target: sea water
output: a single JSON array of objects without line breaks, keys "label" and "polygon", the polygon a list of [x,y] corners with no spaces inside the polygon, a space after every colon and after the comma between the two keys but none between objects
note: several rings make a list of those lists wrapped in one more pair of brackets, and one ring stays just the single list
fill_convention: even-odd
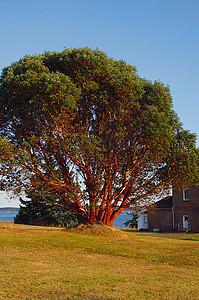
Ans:
[{"label": "sea water", "polygon": [[5,222],[7,221],[14,222],[14,218],[17,214],[19,212],[15,211],[13,212],[0,212],[0,221],[4,221]]},{"label": "sea water", "polygon": [[[125,228],[124,222],[125,223],[129,218],[129,214],[128,216],[127,212],[123,212],[123,214],[119,215],[116,219],[113,224],[116,227],[121,228]],[[0,212],[0,221],[4,221],[5,222],[7,221],[14,222],[14,218],[17,214],[19,212],[15,211],[13,212]]]}]

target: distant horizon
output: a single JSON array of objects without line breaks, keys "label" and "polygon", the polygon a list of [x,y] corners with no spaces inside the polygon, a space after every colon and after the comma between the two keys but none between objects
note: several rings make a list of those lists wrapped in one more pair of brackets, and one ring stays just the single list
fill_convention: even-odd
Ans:
[{"label": "distant horizon", "polygon": [[18,209],[17,210],[20,208],[15,206],[11,207],[7,206],[9,207],[0,207],[0,211],[3,210],[16,209],[14,210]]}]

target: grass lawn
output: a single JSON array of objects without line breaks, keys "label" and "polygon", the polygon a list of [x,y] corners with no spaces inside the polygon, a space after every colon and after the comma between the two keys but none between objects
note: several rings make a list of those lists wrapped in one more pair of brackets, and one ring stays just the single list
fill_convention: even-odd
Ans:
[{"label": "grass lawn", "polygon": [[58,229],[0,223],[0,280],[1,284],[0,293],[0,299],[199,299],[199,234],[164,235],[148,234],[129,232],[119,235],[98,235],[84,234]]}]

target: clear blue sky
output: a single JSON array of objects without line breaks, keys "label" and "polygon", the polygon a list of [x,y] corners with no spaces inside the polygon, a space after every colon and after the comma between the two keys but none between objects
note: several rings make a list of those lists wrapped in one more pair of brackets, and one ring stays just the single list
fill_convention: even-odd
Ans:
[{"label": "clear blue sky", "polygon": [[[103,51],[110,57],[124,60],[128,63],[136,66],[139,75],[153,81],[158,79],[170,87],[173,98],[174,108],[185,128],[199,135],[199,122],[198,118],[199,104],[199,0],[102,0],[98,1],[90,0],[7,0],[0,2],[0,26],[1,30],[0,37],[0,70],[28,54],[39,54],[45,51],[61,51],[65,48],[75,48],[88,46],[93,49],[98,48]],[[0,196],[0,207],[4,202]],[[196,145],[199,146],[199,140]]]}]

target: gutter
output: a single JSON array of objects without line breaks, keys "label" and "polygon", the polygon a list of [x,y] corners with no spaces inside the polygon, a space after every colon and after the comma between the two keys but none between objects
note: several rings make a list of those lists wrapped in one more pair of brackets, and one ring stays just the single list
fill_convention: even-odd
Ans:
[{"label": "gutter", "polygon": [[173,232],[175,228],[174,223],[174,207],[172,207],[172,220],[173,230]]}]

